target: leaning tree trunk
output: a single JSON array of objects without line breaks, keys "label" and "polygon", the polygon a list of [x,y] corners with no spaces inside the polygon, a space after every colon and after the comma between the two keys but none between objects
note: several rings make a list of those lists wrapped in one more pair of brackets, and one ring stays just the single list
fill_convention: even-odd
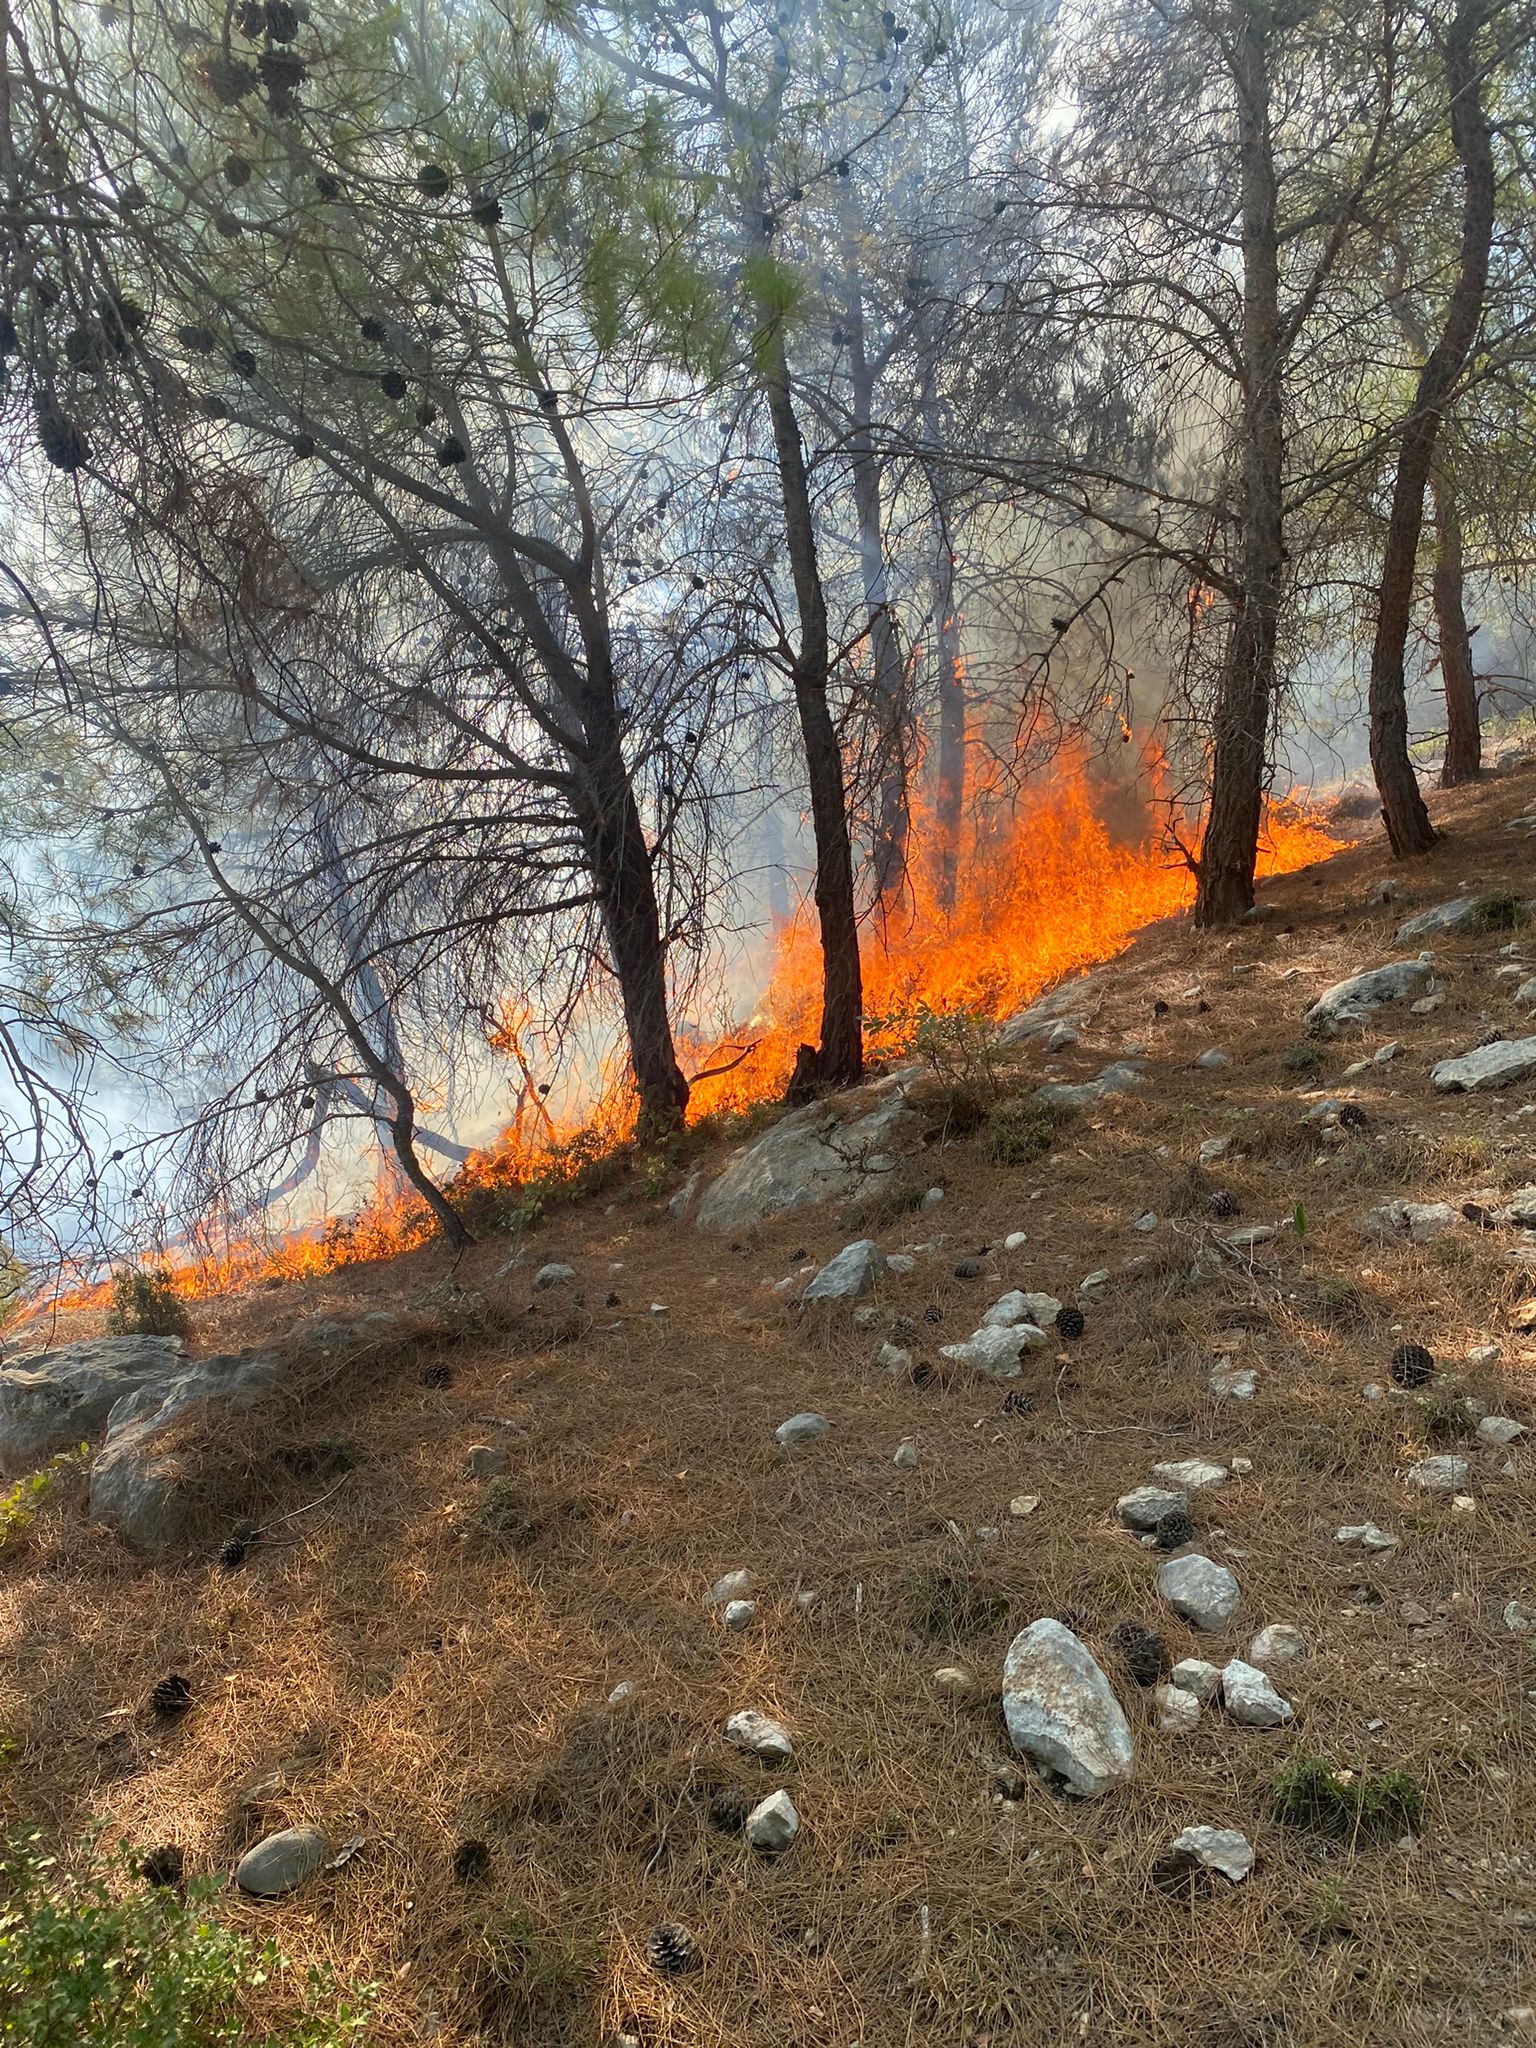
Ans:
[{"label": "leaning tree trunk", "polygon": [[865,347],[863,296],[857,256],[856,225],[845,187],[842,223],[842,247],[852,419],[849,448],[863,590],[869,623],[872,665],[877,803],[871,860],[875,885],[881,899],[899,887],[904,876],[910,827],[905,678],[890,604],[883,533],[881,473],[873,442],[874,378]]},{"label": "leaning tree trunk", "polygon": [[582,778],[581,828],[621,998],[639,1106],[637,1133],[642,1138],[666,1134],[682,1122],[690,1090],[675,1054],[667,997],[666,954],[650,853],[620,741],[617,719],[598,707],[587,716],[589,749]]},{"label": "leaning tree trunk", "polygon": [[1281,402],[1282,352],[1279,313],[1278,199],[1272,148],[1267,30],[1260,8],[1244,7],[1233,58],[1238,108],[1241,219],[1244,271],[1239,587],[1221,678],[1214,722],[1210,801],[1199,858],[1195,921],[1204,927],[1233,922],[1252,906],[1274,683],[1284,561],[1282,492],[1284,447]]},{"label": "leaning tree trunk", "polygon": [[941,523],[937,529],[933,597],[938,664],[937,687],[937,767],[935,801],[938,889],[941,908],[953,910],[956,900],[965,779],[966,694],[954,574],[954,559],[948,536]]},{"label": "leaning tree trunk", "polygon": [[[817,555],[814,520],[781,320],[777,310],[759,303],[758,371],[772,426],[789,561],[798,615],[798,643],[793,661],[792,680],[806,764],[816,856],[815,890],[823,963],[822,1015],[819,1047],[802,1050],[793,1085],[797,1094],[858,1081],[863,1069],[861,964],[842,758],[829,703],[830,647],[826,604]],[[759,243],[759,257],[769,260],[765,236]]]},{"label": "leaning tree trunk", "polygon": [[1433,578],[1433,599],[1447,721],[1446,743],[1440,786],[1450,789],[1477,780],[1483,767],[1479,701],[1464,602],[1464,569],[1462,529],[1454,482],[1442,467],[1430,476],[1436,531],[1436,557]]},{"label": "leaning tree trunk", "polygon": [[1410,757],[1404,668],[1426,485],[1430,478],[1439,430],[1450,395],[1475,342],[1486,289],[1494,216],[1495,182],[1490,133],[1483,108],[1475,47],[1485,0],[1459,0],[1445,40],[1444,61],[1452,143],[1461,166],[1465,189],[1458,269],[1439,340],[1420,370],[1413,408],[1403,430],[1379,586],[1377,620],[1370,675],[1370,754],[1391,849],[1399,857],[1426,852],[1436,839]]}]

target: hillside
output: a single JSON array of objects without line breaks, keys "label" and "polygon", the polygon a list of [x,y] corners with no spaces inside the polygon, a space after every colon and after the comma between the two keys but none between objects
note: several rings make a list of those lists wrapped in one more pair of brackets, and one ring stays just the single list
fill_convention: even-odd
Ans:
[{"label": "hillside", "polygon": [[[1515,993],[1536,974],[1536,926],[1509,924],[1532,881],[1536,769],[1436,802],[1443,840],[1393,877],[1377,842],[1262,886],[1267,918],[1218,937],[1161,924],[1085,984],[1075,1042],[984,1051],[951,1040],[916,1089],[922,1136],[871,1193],[713,1235],[668,1212],[692,1165],[709,1184],[723,1151],[553,1213],[524,1242],[484,1241],[455,1265],[441,1249],[195,1305],[195,1354],[277,1346],[293,1365],[275,1400],[176,1454],[197,1488],[191,1535],[151,1560],[86,1518],[84,1481],[69,1477],[0,1558],[4,1814],[69,1840],[94,1816],[141,1848],[177,1844],[192,1870],[223,1872],[272,1830],[311,1823],[354,1854],[270,1905],[228,1893],[231,1917],[274,1929],[295,1965],[317,1958],[382,1985],[379,2043],[644,2044],[644,2048],[1001,2048],[1001,2043],[1478,2044],[1536,2033],[1534,1534],[1530,1452],[1478,1420],[1531,1421],[1536,1236],[1501,1211],[1535,1176],[1536,1084],[1443,1095],[1430,1069],[1487,1039],[1536,1031]],[[1000,1700],[1009,1641],[1041,1616],[1063,1619],[1102,1664],[1131,1728],[1132,1774],[1094,1799],[1049,1790],[1010,1745]],[[1184,1459],[1225,1467],[1224,1483],[1188,1492],[1193,1552],[1231,1569],[1242,1605],[1225,1626],[1196,1631],[1157,1589],[1166,1557],[1116,1520],[1117,1501]],[[1263,1729],[1210,1702],[1195,1721],[1147,1684],[1181,1659],[1241,1659],[1261,1629],[1299,1629],[1306,1655],[1268,1667],[1294,1718]],[[1046,1292],[1084,1315],[1001,1382],[944,1356],[1010,1288]],[[1008,1103],[1131,1056],[1143,1079],[1060,1120],[1040,1156],[1001,1164]],[[1426,994],[1316,1036],[1301,1016],[1326,987],[1431,946]],[[862,1237],[899,1258],[856,1303],[796,1304],[813,1271]],[[1256,1859],[1238,1883],[1166,1853],[1196,1825],[1241,1831]],[[741,1816],[776,1788],[790,1792],[801,1832],[776,1856],[747,1844]],[[722,1738],[739,1709],[773,1715],[794,1737],[791,1760],[765,1764]],[[1472,927],[1396,942],[1401,922],[1463,893],[1489,905]],[[647,1936],[671,1923],[697,1938],[699,1968],[670,1976],[647,1961]],[[753,1574],[745,1626],[727,1628],[709,1589],[734,1570]],[[1404,1342],[1428,1347],[1436,1370],[1418,1390],[1394,1386],[1389,1361]],[[156,1721],[144,1701],[169,1672],[189,1680],[190,1710]],[[80,1311],[11,1344],[67,1344],[101,1328]],[[1408,1476],[1428,1457],[1464,1459],[1441,1492]],[[785,1449],[777,1425],[809,1412],[833,1426]],[[1408,1219],[1366,1220],[1394,1200],[1451,1208]],[[217,1552],[246,1521],[264,1530],[232,1564]],[[532,1293],[548,1263],[576,1276]]]}]

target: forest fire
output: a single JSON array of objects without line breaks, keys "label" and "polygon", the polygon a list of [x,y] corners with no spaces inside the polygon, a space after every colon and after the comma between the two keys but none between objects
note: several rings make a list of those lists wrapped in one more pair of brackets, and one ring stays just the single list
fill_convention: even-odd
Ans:
[{"label": "forest fire", "polygon": [[[908,1053],[925,1020],[946,1016],[984,1022],[1006,1017],[1063,975],[1114,956],[1139,929],[1190,904],[1195,879],[1146,804],[1130,804],[1122,784],[1097,786],[1082,759],[1061,757],[1054,766],[1049,792],[1007,807],[973,804],[958,862],[954,904],[946,907],[933,832],[916,819],[906,887],[864,930],[863,975],[867,1059],[874,1066]],[[626,1087],[611,1086],[577,1118],[554,1118],[536,1087],[520,1031],[509,1023],[495,1047],[518,1070],[520,1111],[495,1143],[474,1154],[450,1190],[462,1207],[536,1213],[542,1201],[621,1155],[634,1112]],[[774,934],[774,961],[757,1015],[736,1034],[712,1041],[696,1035],[685,1057],[700,1078],[692,1090],[688,1122],[739,1113],[782,1094],[800,1043],[815,1040],[819,1018],[821,966],[813,908],[807,903]],[[432,1236],[431,1220],[415,1197],[384,1174],[364,1211],[276,1239],[230,1242],[202,1256],[177,1255],[165,1262],[175,1290],[188,1297],[210,1296],[268,1280],[297,1280],[410,1250]],[[1298,805],[1276,802],[1266,814],[1258,870],[1261,876],[1291,872],[1336,851],[1339,841],[1317,817]],[[104,1306],[111,1290],[104,1284],[69,1297],[73,1306]],[[1134,822],[1118,829],[1109,821],[1116,811],[1130,811]]]}]

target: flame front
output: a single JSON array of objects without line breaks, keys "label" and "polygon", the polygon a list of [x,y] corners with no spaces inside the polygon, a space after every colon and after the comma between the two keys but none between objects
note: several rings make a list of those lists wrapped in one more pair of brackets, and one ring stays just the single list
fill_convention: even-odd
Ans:
[{"label": "flame front", "polygon": [[[1047,788],[1007,807],[972,793],[961,846],[945,861],[929,814],[914,818],[905,886],[865,922],[862,951],[867,1056],[873,1065],[906,1054],[926,1018],[1003,1019],[1063,976],[1114,956],[1142,927],[1187,908],[1196,887],[1189,867],[1146,806],[1129,806],[1123,785],[1096,784],[1083,758],[1063,754],[1053,764]],[[697,1080],[689,1107],[689,1123],[781,1096],[801,1043],[814,1043],[820,1027],[821,958],[809,905],[777,927],[765,993],[751,1020],[723,1040],[678,1033]],[[523,1197],[528,1205],[618,1153],[633,1119],[628,1087],[616,1079],[577,1121],[563,1123],[548,1111],[524,1050],[525,1014],[509,1009],[493,1047],[515,1071],[516,1114],[497,1141],[471,1157],[452,1191],[468,1205],[492,1195],[509,1211]],[[208,1296],[265,1279],[299,1279],[411,1249],[432,1234],[426,1211],[389,1176],[363,1214],[274,1241],[227,1241],[219,1254],[170,1261],[178,1292]],[[1292,872],[1332,853],[1340,843],[1317,818],[1296,805],[1275,803],[1266,810],[1259,874]],[[1116,832],[1106,815],[1130,807],[1137,822]],[[78,1306],[103,1302],[107,1291],[98,1286],[70,1298]]]}]

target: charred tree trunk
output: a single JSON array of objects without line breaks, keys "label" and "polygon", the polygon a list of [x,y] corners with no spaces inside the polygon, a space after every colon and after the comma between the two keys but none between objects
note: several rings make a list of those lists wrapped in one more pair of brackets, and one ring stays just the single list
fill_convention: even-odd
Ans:
[{"label": "charred tree trunk", "polygon": [[856,248],[856,225],[846,195],[843,202],[842,239],[848,355],[853,417],[849,445],[862,581],[869,624],[873,680],[874,766],[878,792],[871,861],[877,891],[882,898],[899,886],[904,875],[910,830],[909,773],[904,673],[890,606],[883,534],[881,473],[873,442],[874,375],[866,352],[862,292]]},{"label": "charred tree trunk", "polygon": [[938,665],[937,688],[937,763],[935,815],[939,901],[944,910],[952,910],[956,902],[965,777],[966,696],[956,601],[953,553],[941,522],[937,530],[933,597]]},{"label": "charred tree trunk", "polygon": [[[842,757],[829,703],[830,647],[826,604],[817,555],[814,519],[781,319],[775,309],[759,304],[758,369],[772,425],[788,555],[798,614],[798,642],[792,662],[792,681],[806,764],[816,855],[815,891],[823,962],[823,1004],[819,1045],[797,1073],[797,1085],[840,1086],[859,1080],[863,1067],[861,965]],[[759,242],[759,255],[768,258],[766,238]]]},{"label": "charred tree trunk", "polygon": [[1199,859],[1195,922],[1206,927],[1234,921],[1252,906],[1275,670],[1284,559],[1282,489],[1284,448],[1281,402],[1282,349],[1279,312],[1278,200],[1271,132],[1268,30],[1263,12],[1256,6],[1242,8],[1232,56],[1238,111],[1244,287],[1242,330],[1243,384],[1239,585],[1214,720],[1211,796]]},{"label": "charred tree trunk", "polygon": [[664,1135],[682,1122],[690,1090],[676,1057],[667,1000],[666,954],[650,852],[621,744],[616,715],[608,704],[589,705],[586,721],[589,743],[581,774],[580,822],[588,863],[593,875],[624,1014],[629,1051],[639,1101],[638,1136]]},{"label": "charred tree trunk", "polygon": [[1482,763],[1479,701],[1464,603],[1464,571],[1462,530],[1454,483],[1445,471],[1439,469],[1430,477],[1437,541],[1433,585],[1433,600],[1447,719],[1447,734],[1440,786],[1450,789],[1479,779]]},{"label": "charred tree trunk", "polygon": [[1403,432],[1382,565],[1369,694],[1371,760],[1392,852],[1400,857],[1426,852],[1436,838],[1409,755],[1404,663],[1424,505],[1440,425],[1454,386],[1474,344],[1485,297],[1494,216],[1495,184],[1491,139],[1482,101],[1474,44],[1484,16],[1482,0],[1459,0],[1445,40],[1444,63],[1452,142],[1461,167],[1465,187],[1458,269],[1440,338],[1420,370],[1414,405]]}]

